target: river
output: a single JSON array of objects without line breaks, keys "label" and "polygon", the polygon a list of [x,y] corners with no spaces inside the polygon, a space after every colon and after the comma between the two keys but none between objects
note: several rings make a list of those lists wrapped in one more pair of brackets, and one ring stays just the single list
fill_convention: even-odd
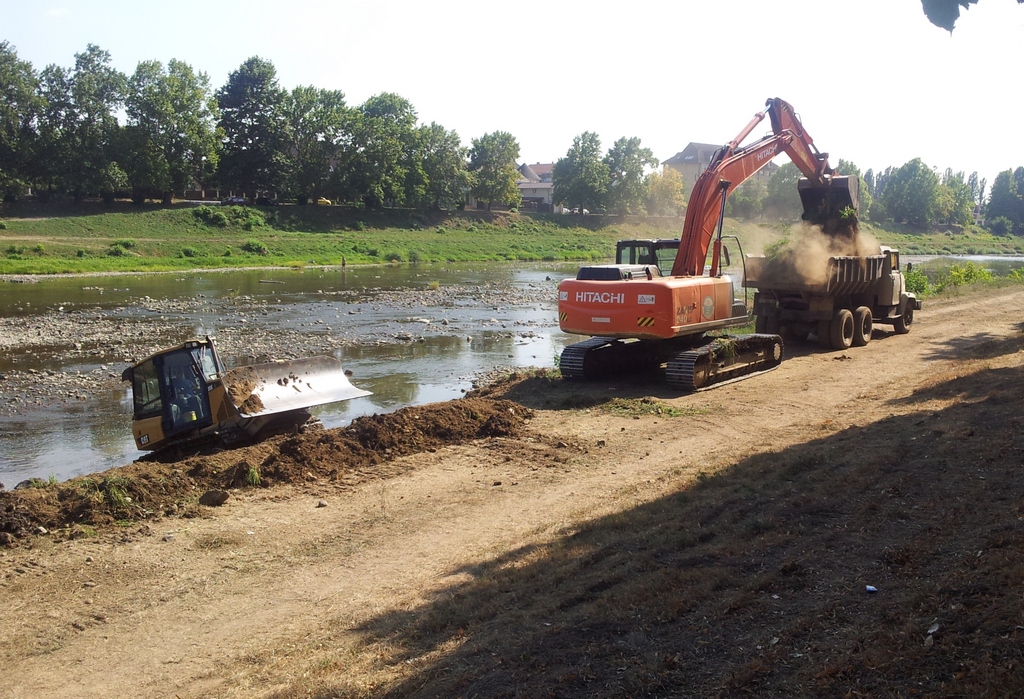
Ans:
[{"label": "river", "polygon": [[[43,278],[33,283],[0,283],[0,322],[5,323],[0,356],[0,482],[9,487],[29,477],[65,479],[122,465],[140,457],[130,436],[131,393],[118,377],[125,367],[156,349],[182,342],[192,336],[215,335],[228,368],[261,361],[327,354],[335,355],[352,374],[352,383],[374,395],[314,409],[327,428],[343,425],[360,416],[459,397],[472,386],[475,379],[498,370],[552,366],[564,346],[580,338],[558,331],[556,282],[575,273],[577,264],[461,264],[453,265],[409,265]],[[1003,274],[1024,265],[1024,257],[904,256],[904,261],[933,267],[970,260]]]},{"label": "river", "polygon": [[[334,354],[352,374],[352,383],[374,395],[314,409],[327,428],[343,425],[359,416],[459,397],[473,385],[474,379],[500,368],[551,367],[564,345],[577,339],[558,331],[556,282],[574,273],[577,265],[537,264],[458,264],[273,270],[45,278],[33,283],[0,285],[0,317],[9,323],[9,336],[27,329],[27,345],[0,355],[0,376],[7,385],[30,375],[50,382],[82,377],[91,389],[50,392],[36,401],[23,399],[0,416],[0,479],[8,488],[29,477],[65,479],[122,465],[140,457],[130,436],[131,396],[128,385],[115,379],[126,366],[158,348],[198,335],[215,335],[228,368],[274,358]],[[82,339],[95,324],[114,338]],[[58,335],[34,342],[34,332]]]}]

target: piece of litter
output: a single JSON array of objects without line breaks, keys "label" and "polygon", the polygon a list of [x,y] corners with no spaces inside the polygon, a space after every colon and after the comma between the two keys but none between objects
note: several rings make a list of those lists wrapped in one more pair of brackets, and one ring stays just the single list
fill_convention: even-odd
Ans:
[{"label": "piece of litter", "polygon": [[931,625],[927,633],[930,635],[935,633],[939,630],[940,626],[937,622]]},{"label": "piece of litter", "polygon": [[878,591],[876,587],[871,585],[866,585],[865,590],[866,588],[866,592],[871,593],[875,593]]}]

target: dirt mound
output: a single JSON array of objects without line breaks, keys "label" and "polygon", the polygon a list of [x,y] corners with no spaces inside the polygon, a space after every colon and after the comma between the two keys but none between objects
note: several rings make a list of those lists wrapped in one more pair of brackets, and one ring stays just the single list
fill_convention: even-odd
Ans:
[{"label": "dirt mound", "polygon": [[0,530],[22,539],[41,526],[54,533],[74,537],[91,527],[157,518],[170,515],[195,516],[201,512],[197,499],[210,488],[268,487],[286,483],[333,482],[350,486],[369,477],[395,474],[395,469],[384,466],[395,458],[482,438],[519,435],[532,411],[510,401],[479,398],[466,399],[403,409],[394,413],[357,418],[349,427],[275,438],[249,447],[227,451],[214,450],[174,462],[148,461],[26,490],[0,492]]}]

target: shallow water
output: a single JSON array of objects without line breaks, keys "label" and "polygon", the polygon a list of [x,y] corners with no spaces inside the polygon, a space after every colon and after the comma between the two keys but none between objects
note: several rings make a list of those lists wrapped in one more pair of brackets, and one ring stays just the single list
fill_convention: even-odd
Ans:
[{"label": "shallow water", "polygon": [[[560,332],[557,325],[556,281],[575,272],[576,265],[471,264],[348,268],[344,269],[268,270],[44,279],[34,284],[4,284],[0,298],[0,315],[25,317],[62,308],[67,312],[84,309],[112,319],[145,316],[149,300],[204,300],[203,304],[182,304],[182,311],[164,304],[159,313],[160,321],[180,328],[182,339],[192,334],[300,332],[360,341],[333,350],[359,387],[372,391],[372,396],[314,409],[327,428],[343,425],[359,416],[459,397],[472,386],[473,378],[499,367],[551,367],[564,345],[579,339]],[[127,385],[118,383],[119,389],[95,392],[83,400],[0,418],[0,479],[8,488],[29,477],[64,479],[121,465],[141,456],[130,437],[131,397]],[[391,306],[389,294],[402,290],[429,288],[434,281],[441,287],[489,285],[490,295],[445,307]],[[127,363],[101,365],[80,359],[62,360],[58,354],[3,357],[3,366],[61,372],[120,372]],[[224,315],[222,306],[204,303],[239,297],[261,309],[240,319]],[[252,357],[224,355],[228,367],[251,363]],[[509,290],[506,304],[494,298],[494,282]],[[367,338],[388,338],[383,344],[365,344]],[[396,334],[414,337],[413,341],[393,342]],[[431,332],[423,332],[429,320]]]}]

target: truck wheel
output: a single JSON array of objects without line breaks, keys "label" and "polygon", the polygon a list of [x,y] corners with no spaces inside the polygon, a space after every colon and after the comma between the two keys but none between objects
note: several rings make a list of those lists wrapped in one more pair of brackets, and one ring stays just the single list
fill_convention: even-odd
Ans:
[{"label": "truck wheel", "polygon": [[854,337],[854,322],[853,313],[847,309],[840,309],[834,313],[831,323],[830,334],[831,345],[833,349],[847,349],[852,345]]},{"label": "truck wheel", "polygon": [[895,319],[893,324],[895,332],[898,334],[906,334],[910,332],[910,327],[913,322],[914,309],[912,303],[908,300],[903,314]]},{"label": "truck wheel", "polygon": [[873,327],[873,321],[870,308],[864,306],[856,308],[853,314],[854,325],[853,346],[865,346],[871,339]]},{"label": "truck wheel", "polygon": [[817,328],[817,333],[819,345],[822,349],[832,349],[831,338],[831,329],[832,321],[828,320],[819,320]]}]

